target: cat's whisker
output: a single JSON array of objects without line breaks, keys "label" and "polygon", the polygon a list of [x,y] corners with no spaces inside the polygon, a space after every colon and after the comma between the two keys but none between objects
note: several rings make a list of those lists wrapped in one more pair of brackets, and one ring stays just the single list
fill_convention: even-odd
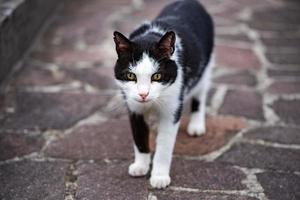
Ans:
[{"label": "cat's whisker", "polygon": [[171,110],[166,109],[167,104],[166,103],[166,102],[155,99],[154,102],[154,104],[155,102],[157,106],[158,104],[159,109],[162,109],[167,112],[167,114],[171,115],[175,114],[170,111]]},{"label": "cat's whisker", "polygon": [[114,113],[123,114],[127,113],[127,110],[124,110],[124,106],[122,105],[117,105],[109,108],[106,108],[105,110],[107,113],[116,114]]}]

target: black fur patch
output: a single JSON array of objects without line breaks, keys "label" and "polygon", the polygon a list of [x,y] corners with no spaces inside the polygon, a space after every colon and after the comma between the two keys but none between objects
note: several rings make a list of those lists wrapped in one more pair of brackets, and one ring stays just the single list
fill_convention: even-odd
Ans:
[{"label": "black fur patch", "polygon": [[130,34],[130,39],[135,38],[133,37],[139,36],[143,34],[150,28],[150,24],[144,24],[140,26],[140,27]]},{"label": "black fur patch", "polygon": [[177,66],[175,62],[169,59],[164,59],[160,61],[158,72],[162,74],[162,79],[158,82],[162,82],[162,84],[171,84],[175,82],[177,75]]},{"label": "black fur patch", "polygon": [[183,105],[183,102],[180,102],[180,103],[174,115],[174,121],[173,121],[175,125],[180,119],[182,114]]},{"label": "black fur patch", "polygon": [[199,110],[199,106],[200,104],[198,100],[194,98],[192,98],[191,107],[191,111],[193,112],[197,112]]},{"label": "black fur patch", "polygon": [[139,115],[134,113],[130,113],[130,121],[133,135],[135,143],[139,151],[143,153],[148,153],[150,152],[149,145],[149,128],[144,119],[143,115]]},{"label": "black fur patch", "polygon": [[176,124],[180,119],[182,114],[183,106],[183,100],[184,96],[183,91],[185,90],[181,89],[180,95],[179,98],[179,102],[180,102],[174,116],[174,124]]}]

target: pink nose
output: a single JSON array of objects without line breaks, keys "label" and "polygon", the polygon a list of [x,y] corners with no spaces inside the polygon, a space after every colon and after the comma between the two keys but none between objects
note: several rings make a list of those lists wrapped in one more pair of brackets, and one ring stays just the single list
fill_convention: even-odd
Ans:
[{"label": "pink nose", "polygon": [[146,93],[142,92],[144,93],[139,93],[139,96],[144,100],[145,100],[149,93],[149,92]]}]

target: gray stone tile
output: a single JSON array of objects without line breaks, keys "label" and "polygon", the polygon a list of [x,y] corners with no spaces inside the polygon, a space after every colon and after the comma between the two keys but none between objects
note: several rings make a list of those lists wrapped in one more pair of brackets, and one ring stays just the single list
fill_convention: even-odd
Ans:
[{"label": "gray stone tile", "polygon": [[300,162],[299,158],[300,150],[267,147],[259,145],[253,145],[244,143],[240,143],[234,145],[225,153],[220,157],[216,160],[244,167],[254,168],[269,169],[273,170],[294,171],[299,171],[300,166]]},{"label": "gray stone tile", "polygon": [[65,187],[64,182],[64,177],[67,165],[67,163],[57,162],[43,162],[25,161],[16,162],[7,164],[0,164],[0,200],[28,200],[34,199],[53,200],[64,199],[64,191]]}]

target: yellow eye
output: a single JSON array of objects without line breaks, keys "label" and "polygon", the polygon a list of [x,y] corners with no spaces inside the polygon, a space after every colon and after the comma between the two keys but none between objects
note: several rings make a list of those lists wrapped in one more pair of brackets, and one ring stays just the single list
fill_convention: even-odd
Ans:
[{"label": "yellow eye", "polygon": [[134,73],[128,72],[126,75],[127,79],[131,81],[135,81],[136,79],[136,77]]},{"label": "yellow eye", "polygon": [[157,73],[153,75],[152,78],[153,81],[159,81],[161,78],[161,74],[159,73]]}]

